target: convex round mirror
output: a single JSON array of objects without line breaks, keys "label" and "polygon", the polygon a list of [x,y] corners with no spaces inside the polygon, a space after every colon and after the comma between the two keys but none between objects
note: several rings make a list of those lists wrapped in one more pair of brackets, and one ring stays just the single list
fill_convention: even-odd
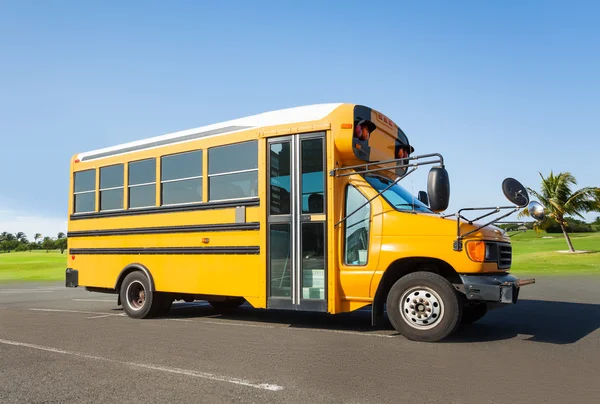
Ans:
[{"label": "convex round mirror", "polygon": [[510,202],[522,208],[528,205],[529,201],[529,197],[527,192],[524,186],[520,182],[515,179],[511,178],[506,178],[502,184],[502,189],[505,196]]},{"label": "convex round mirror", "polygon": [[528,211],[530,216],[534,218],[537,221],[544,221],[546,216],[545,215],[545,210],[543,205],[536,201],[531,201],[528,206]]}]

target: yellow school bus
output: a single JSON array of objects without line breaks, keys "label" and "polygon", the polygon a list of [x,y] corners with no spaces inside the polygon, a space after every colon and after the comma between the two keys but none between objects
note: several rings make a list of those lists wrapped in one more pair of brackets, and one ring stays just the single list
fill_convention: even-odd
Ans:
[{"label": "yellow school bus", "polygon": [[[516,302],[520,288],[534,280],[520,280],[509,274],[512,253],[509,236],[494,225],[465,219],[463,210],[454,215],[442,215],[448,205],[450,186],[442,155],[436,153],[416,155],[406,135],[393,120],[372,108],[352,104],[321,104],[275,111],[73,155],[71,160],[66,287],[84,287],[89,291],[115,293],[126,314],[136,319],[167,315],[174,300],[206,300],[218,310],[232,309],[246,302],[255,308],[315,311],[336,314],[371,306],[373,324],[379,324],[385,311],[394,328],[411,340],[438,341],[450,335],[460,324],[479,320],[490,308]],[[401,186],[402,180],[417,168],[431,165],[426,192],[414,197]],[[509,214],[528,205],[528,195],[516,180],[508,179],[503,188],[511,203]],[[543,216],[543,208],[531,201],[530,212]]]}]

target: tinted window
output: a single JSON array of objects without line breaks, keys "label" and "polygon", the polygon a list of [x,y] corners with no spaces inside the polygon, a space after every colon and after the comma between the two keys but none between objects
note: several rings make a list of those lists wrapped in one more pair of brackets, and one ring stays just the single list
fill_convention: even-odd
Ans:
[{"label": "tinted window", "polygon": [[256,141],[251,141],[232,145],[216,147],[209,149],[209,174],[215,174],[254,169],[258,169],[258,150]]},{"label": "tinted window", "polygon": [[94,212],[96,208],[95,198],[96,200],[96,170],[92,169],[93,170],[88,170],[74,173],[74,213]]},{"label": "tinted window", "polygon": [[303,140],[301,144],[301,151],[302,191],[302,209],[303,213],[324,213],[324,181],[323,158],[323,138],[315,139]]},{"label": "tinted window", "polygon": [[290,214],[290,171],[291,167],[290,158],[290,141],[283,143],[270,144],[270,165],[269,169],[270,181],[270,213],[273,215]]},{"label": "tinted window", "polygon": [[198,202],[202,202],[202,181],[202,178],[192,179],[162,183],[162,203],[165,205]]},{"label": "tinted window", "polygon": [[257,172],[253,171],[254,172],[246,172],[210,177],[209,182],[210,194],[211,200],[216,200],[242,198],[253,197],[257,196],[258,187]]},{"label": "tinted window", "polygon": [[209,200],[213,200],[236,199],[241,198],[254,197],[258,195],[258,174],[257,141],[252,141],[239,144],[217,147],[208,150],[209,160]]},{"label": "tinted window", "polygon": [[95,170],[90,170],[83,171],[74,173],[74,193],[89,191],[95,191],[96,185],[96,175]]},{"label": "tinted window", "polygon": [[185,153],[162,157],[161,162],[161,180],[164,181],[202,176],[202,150],[199,150]]},{"label": "tinted window", "polygon": [[123,188],[118,189],[114,189],[100,192],[100,210],[115,210],[123,208]]},{"label": "tinted window", "polygon": [[74,213],[92,212],[96,211],[95,210],[95,197],[96,195],[94,191],[86,193],[76,194],[74,199],[75,203],[75,208]]},{"label": "tinted window", "polygon": [[291,298],[291,262],[290,258],[291,246],[291,233],[290,224],[271,224],[270,229],[270,296],[274,297]]},{"label": "tinted window", "polygon": [[129,207],[132,208],[151,207],[156,205],[156,188],[155,183],[151,185],[147,185],[135,186],[129,188]]},{"label": "tinted window", "polygon": [[131,187],[131,185],[137,185],[142,184],[155,183],[156,179],[156,159],[149,159],[147,160],[133,162],[129,163],[129,174],[128,183]]},{"label": "tinted window", "polygon": [[347,189],[345,215],[353,214],[347,218],[345,222],[345,263],[348,265],[364,265],[367,263],[369,242],[370,218],[370,203],[366,203],[367,199],[355,188],[350,185]]},{"label": "tinted window", "polygon": [[100,168],[100,189],[112,188],[121,187],[124,185],[124,168],[122,163],[118,165],[104,167]]}]

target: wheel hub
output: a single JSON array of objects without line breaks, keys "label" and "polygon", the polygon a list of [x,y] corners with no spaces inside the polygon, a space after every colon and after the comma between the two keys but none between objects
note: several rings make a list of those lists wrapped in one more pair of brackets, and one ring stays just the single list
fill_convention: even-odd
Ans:
[{"label": "wheel hub", "polygon": [[400,309],[403,316],[404,320],[414,328],[421,329],[427,329],[435,327],[439,322],[443,315],[443,309],[442,300],[437,293],[427,287],[422,286],[413,288],[404,293],[400,305]]},{"label": "wheel hub", "polygon": [[136,281],[128,285],[127,291],[127,295],[129,306],[134,310],[139,310],[143,307],[145,303],[145,299],[146,295],[144,287],[140,282]]}]

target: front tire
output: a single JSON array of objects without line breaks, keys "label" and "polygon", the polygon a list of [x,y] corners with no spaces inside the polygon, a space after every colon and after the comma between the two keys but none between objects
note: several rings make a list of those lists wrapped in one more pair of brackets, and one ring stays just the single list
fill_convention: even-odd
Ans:
[{"label": "front tire", "polygon": [[394,328],[408,339],[416,341],[431,342],[440,341],[453,333],[460,323],[462,315],[462,305],[458,295],[449,281],[441,276],[431,272],[415,272],[398,279],[389,292],[386,304],[388,316]]},{"label": "front tire", "polygon": [[120,290],[120,296],[123,309],[128,316],[134,318],[141,319],[153,317],[153,316],[164,301],[160,299],[157,294],[152,291],[150,286],[150,282],[146,275],[139,271],[128,274],[122,282]]}]

